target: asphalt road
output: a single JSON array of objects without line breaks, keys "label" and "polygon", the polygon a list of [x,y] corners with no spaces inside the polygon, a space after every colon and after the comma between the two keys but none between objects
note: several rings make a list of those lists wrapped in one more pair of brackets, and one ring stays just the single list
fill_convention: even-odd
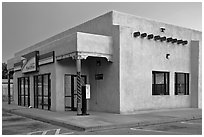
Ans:
[{"label": "asphalt road", "polygon": [[164,124],[152,125],[140,127],[123,128],[117,129],[113,129],[100,131],[88,132],[84,133],[86,134],[91,135],[202,135],[202,119],[198,119],[200,120],[194,120],[178,122],[168,123]]},{"label": "asphalt road", "polygon": [[201,135],[202,133],[202,119],[186,121],[169,123],[164,124],[152,125],[140,127],[123,128],[117,129],[109,129],[97,131],[89,132],[85,132],[83,131],[81,132],[69,129],[54,125],[27,118],[9,113],[2,111],[2,135],[62,135],[60,134],[69,135]]},{"label": "asphalt road", "polygon": [[69,134],[73,134],[73,132],[72,130],[57,126],[53,125],[43,122],[27,118],[9,113],[2,111],[2,135],[50,135]]}]

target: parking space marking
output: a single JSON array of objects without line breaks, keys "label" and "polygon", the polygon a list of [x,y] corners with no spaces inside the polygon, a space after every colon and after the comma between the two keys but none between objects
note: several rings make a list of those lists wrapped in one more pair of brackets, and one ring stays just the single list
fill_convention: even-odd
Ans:
[{"label": "parking space marking", "polygon": [[64,135],[73,134],[75,132],[69,132],[60,134],[58,135]]},{"label": "parking space marking", "polygon": [[31,132],[27,133],[27,135],[31,135],[41,132],[43,133],[43,131],[34,131],[36,132]]},{"label": "parking space marking", "polygon": [[[30,132],[30,133],[27,133],[27,135],[36,135],[36,134],[41,133],[41,135],[46,135],[49,131],[55,131],[54,135],[68,135],[68,134],[73,134],[74,132],[67,132],[67,133],[62,133],[62,134],[60,134],[61,129],[50,129],[50,130],[44,130],[44,131],[35,131],[35,132]],[[56,130],[56,131],[55,130]]]},{"label": "parking space marking", "polygon": [[145,129],[135,128],[129,128],[132,130],[138,130],[150,132],[157,132],[162,133],[175,134],[181,134],[183,133],[173,132],[166,131],[154,130]]},{"label": "parking space marking", "polygon": [[195,123],[185,122],[181,122],[179,123],[186,124],[191,124],[198,125],[202,125],[202,123]]},{"label": "parking space marking", "polygon": [[59,135],[61,129],[57,129],[55,133],[55,135]]}]

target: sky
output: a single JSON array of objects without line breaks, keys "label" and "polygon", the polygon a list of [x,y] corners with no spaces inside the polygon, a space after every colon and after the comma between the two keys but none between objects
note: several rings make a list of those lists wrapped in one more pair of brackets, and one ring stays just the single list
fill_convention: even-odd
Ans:
[{"label": "sky", "polygon": [[7,60],[13,57],[15,53],[26,48],[57,34],[66,30],[110,11],[114,10],[158,21],[166,23],[202,31],[202,2],[165,2],[161,3],[155,2],[143,2],[145,3],[137,2],[97,2],[93,3],[89,2],[63,2],[54,2],[50,3],[46,2],[42,3],[38,2],[39,3],[30,2],[26,3],[14,2],[3,2],[2,5],[2,62],[7,62]]}]

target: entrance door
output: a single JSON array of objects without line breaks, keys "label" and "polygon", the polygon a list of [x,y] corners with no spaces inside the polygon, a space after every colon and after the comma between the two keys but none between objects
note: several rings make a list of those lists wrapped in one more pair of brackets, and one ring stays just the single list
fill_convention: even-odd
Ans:
[{"label": "entrance door", "polygon": [[43,109],[50,110],[51,106],[51,83],[50,74],[41,74],[43,75],[38,75],[34,76],[34,108],[39,108]]},{"label": "entrance door", "polygon": [[22,78],[18,78],[18,105],[25,106],[30,106],[30,88],[29,77],[20,77]]},{"label": "entrance door", "polygon": [[[65,74],[65,111],[68,110],[76,111],[77,109],[77,77],[78,76],[74,75]],[[86,83],[86,75],[82,75],[81,78],[82,76],[82,85],[85,85]]]}]

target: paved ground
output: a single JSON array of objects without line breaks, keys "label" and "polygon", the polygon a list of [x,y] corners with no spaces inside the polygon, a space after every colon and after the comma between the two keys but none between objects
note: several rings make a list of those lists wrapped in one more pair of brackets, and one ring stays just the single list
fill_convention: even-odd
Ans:
[{"label": "paved ground", "polygon": [[[100,112],[90,111],[89,112],[90,115],[82,116],[78,116],[76,115],[76,111],[65,111],[61,112],[49,111],[39,109],[31,108],[20,106],[13,104],[8,105],[7,103],[3,103],[2,106],[2,110],[9,113],[15,114],[29,118],[41,121],[51,123],[49,124],[57,125],[62,127],[76,130],[81,131],[92,131],[108,129],[113,128],[129,128],[154,124],[160,124],[170,122],[175,122],[189,120],[197,119],[201,119],[202,117],[202,109],[194,108],[182,108],[166,109],[156,110],[138,111],[134,113],[130,114],[120,114]],[[59,130],[56,131],[59,132]]]},{"label": "paved ground", "polygon": [[178,122],[169,123],[165,124],[161,124],[145,126],[140,127],[124,128],[107,130],[90,132],[86,132],[85,134],[91,135],[201,135],[202,133],[202,122],[201,118],[200,120],[194,120]]},{"label": "paved ground", "polygon": [[28,134],[39,135],[45,134],[49,135],[64,134],[72,134],[73,132],[74,131],[65,128],[53,125],[35,120],[34,120],[20,116],[9,113],[2,111],[2,135],[24,135]]},{"label": "paved ground", "polygon": [[2,111],[2,134],[5,135],[20,135],[24,134],[41,135],[57,135],[61,134],[72,135],[132,135],[184,135],[201,135],[202,133],[202,119],[186,121],[168,123],[164,124],[159,124],[146,126],[138,127],[123,128],[113,129],[109,129],[97,131],[90,132],[78,131],[69,129],[54,125],[27,118],[9,113]]}]

